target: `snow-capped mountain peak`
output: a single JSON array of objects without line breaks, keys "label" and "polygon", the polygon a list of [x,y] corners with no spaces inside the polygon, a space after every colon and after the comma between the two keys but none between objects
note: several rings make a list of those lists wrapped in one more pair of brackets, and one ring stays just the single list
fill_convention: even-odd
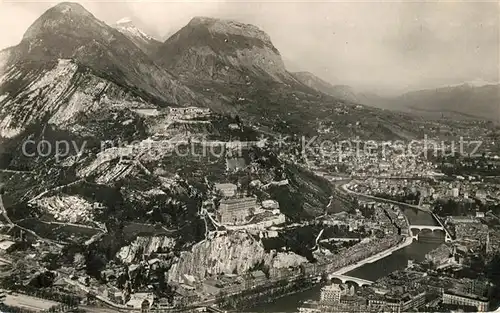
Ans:
[{"label": "snow-capped mountain peak", "polygon": [[133,22],[130,18],[126,17],[124,17],[115,23],[115,28],[126,35],[130,35],[141,38],[141,39],[146,40],[154,40],[153,38],[145,33],[135,26]]},{"label": "snow-capped mountain peak", "polygon": [[155,54],[157,50],[161,43],[152,37],[145,33],[137,27],[136,27],[131,18],[125,17],[118,21],[113,25],[115,29],[124,35],[130,40],[145,53],[150,56]]},{"label": "snow-capped mountain peak", "polygon": [[129,17],[125,17],[121,19],[116,22],[117,25],[126,24],[132,23],[132,21]]}]

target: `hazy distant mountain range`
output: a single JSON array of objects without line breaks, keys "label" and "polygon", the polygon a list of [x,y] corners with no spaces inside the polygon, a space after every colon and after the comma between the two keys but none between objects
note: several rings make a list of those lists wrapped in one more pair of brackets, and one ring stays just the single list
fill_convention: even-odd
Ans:
[{"label": "hazy distant mountain range", "polygon": [[494,121],[500,121],[500,84],[490,83],[478,83],[472,82],[458,85],[448,86],[432,89],[413,91],[394,97],[384,97],[371,93],[363,93],[354,91],[351,87],[343,85],[333,85],[309,72],[298,72],[293,74],[297,79],[306,85],[318,91],[346,100],[385,109],[412,113],[429,117],[444,117],[462,119],[482,119]]},{"label": "hazy distant mountain range", "polygon": [[356,93],[352,88],[346,85],[333,85],[309,72],[296,72],[292,73],[295,78],[307,86],[312,88],[320,92],[342,99],[358,103],[363,102],[360,98],[361,95]]},{"label": "hazy distant mountain range", "polygon": [[418,114],[433,116],[442,116],[458,118],[469,118],[490,120],[496,122],[500,121],[500,84],[494,84],[479,86],[468,84],[463,85],[424,90],[409,92],[403,95],[388,101],[389,109],[397,109]]}]

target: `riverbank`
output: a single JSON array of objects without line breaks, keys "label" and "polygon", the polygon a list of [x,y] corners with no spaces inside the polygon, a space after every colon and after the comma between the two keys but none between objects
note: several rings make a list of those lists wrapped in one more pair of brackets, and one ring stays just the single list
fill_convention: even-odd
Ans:
[{"label": "riverbank", "polygon": [[[425,254],[437,247],[437,244],[431,243],[421,243],[415,240],[410,236],[404,236],[399,242],[384,250],[369,256],[350,265],[346,265],[331,272],[333,274],[351,276],[367,280],[374,281],[389,274],[394,271],[402,269],[406,267],[409,260],[419,260],[424,258]],[[316,286],[305,292],[295,294],[276,299],[273,303],[256,305],[246,312],[296,312],[303,302],[307,300],[319,300],[320,294],[320,287]],[[407,214],[411,214],[414,211],[419,212],[414,214],[427,216],[432,219],[428,211],[402,203],[392,203],[404,206],[403,212],[406,218],[407,224],[410,225],[410,219]],[[336,189],[345,194],[350,194],[356,197],[366,196],[347,189],[346,180],[340,183],[336,182]],[[391,202],[386,199],[371,197],[370,201]],[[411,216],[413,222],[417,223],[418,225],[423,224],[419,220],[415,221],[415,216]]]},{"label": "riverbank", "polygon": [[380,252],[365,259],[344,267],[332,273],[338,275],[342,275],[353,270],[358,268],[366,264],[372,263],[384,258],[390,255],[394,252],[408,246],[412,244],[413,240],[412,236],[407,236],[404,240],[395,246]]},{"label": "riverbank", "polygon": [[[379,251],[360,259],[358,261],[346,266],[331,268],[332,263],[314,264],[302,269],[300,274],[294,278],[298,281],[302,281],[304,283],[295,287],[295,282],[288,279],[283,279],[271,285],[265,286],[261,286],[232,294],[225,294],[223,301],[215,301],[223,307],[230,307],[249,312],[256,310],[266,312],[264,308],[269,306],[273,307],[282,298],[293,298],[295,294],[302,294],[309,293],[309,289],[311,295],[318,294],[321,287],[326,282],[320,280],[323,274],[342,274],[353,270],[366,264],[377,261],[390,255],[395,251],[404,248],[412,243],[412,238],[403,237],[402,239],[393,241],[391,246],[385,249],[380,246]],[[286,303],[282,303],[286,308],[286,312],[293,307],[294,312],[300,303],[292,302]],[[283,307],[278,311],[284,311]],[[269,312],[275,312],[272,308]],[[248,303],[252,304],[249,308]]]},{"label": "riverbank", "polygon": [[266,305],[272,303],[281,298],[306,291],[316,287],[324,285],[324,283],[319,283],[313,278],[300,277],[294,280],[283,280],[274,284],[271,286],[262,286],[244,291],[240,293],[218,299],[215,303],[221,308],[242,311],[250,309],[257,303],[261,305]]},{"label": "riverbank", "polygon": [[348,194],[355,195],[355,196],[375,201],[383,202],[401,206],[420,210],[426,212],[431,213],[433,212],[428,209],[420,206],[397,201],[364,194],[353,191],[346,187],[350,184],[348,183],[340,186],[341,191],[345,192]]},{"label": "riverbank", "polygon": [[[367,263],[343,274],[344,275],[371,281],[375,281],[390,274],[395,271],[406,269],[409,261],[419,262],[424,260],[426,254],[438,247],[442,243],[430,243],[413,240],[411,245],[396,250],[394,245],[394,252],[372,263]],[[303,302],[308,300],[319,301],[322,287],[318,285],[304,292],[300,292],[283,298],[275,299],[273,303],[263,304],[256,304],[253,308],[243,311],[248,312],[274,313],[277,312],[298,312]],[[443,238],[439,234],[432,233],[428,236]],[[352,265],[349,269],[354,268]]]}]

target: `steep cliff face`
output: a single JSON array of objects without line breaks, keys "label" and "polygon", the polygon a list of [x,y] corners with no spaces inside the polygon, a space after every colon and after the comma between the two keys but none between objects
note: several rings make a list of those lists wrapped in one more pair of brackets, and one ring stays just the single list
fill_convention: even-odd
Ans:
[{"label": "steep cliff face", "polygon": [[253,76],[281,82],[295,79],[286,70],[278,50],[274,47],[269,36],[254,25],[245,24],[233,21],[202,17],[195,17],[187,25],[172,36],[160,47],[157,57],[158,62],[178,75],[218,81],[243,82]]},{"label": "steep cliff face", "polygon": [[159,236],[147,237],[139,236],[129,245],[121,248],[116,257],[126,264],[130,264],[134,262],[142,260],[142,256],[144,255],[148,256],[156,252],[164,252],[168,251],[174,247],[176,242],[173,238],[165,236]]},{"label": "steep cliff face", "polygon": [[9,48],[5,49],[0,51],[0,75],[1,77],[4,73],[4,72],[6,69],[9,58],[9,57],[11,54],[11,49]]},{"label": "steep cliff face", "polygon": [[8,71],[0,78],[0,137],[10,138],[19,134],[30,125],[44,121],[64,129],[77,122],[77,116],[82,113],[87,114],[100,110],[112,108],[126,108],[142,106],[145,102],[139,97],[134,95],[131,91],[121,87],[114,83],[96,75],[92,70],[82,66],[71,60],[65,59],[61,59],[43,64],[22,63],[9,67]]},{"label": "steep cliff face", "polygon": [[248,234],[237,232],[203,241],[193,246],[191,251],[187,252],[182,252],[177,263],[173,265],[169,272],[169,281],[181,281],[183,274],[191,275],[199,279],[201,279],[208,275],[215,275],[223,273],[244,273],[253,267],[258,264],[272,265],[272,255],[265,252],[264,247],[260,241],[256,240]]},{"label": "steep cliff face", "polygon": [[119,98],[120,94],[132,94],[144,101],[159,104],[176,104],[181,105],[199,103],[197,95],[180,83],[169,73],[157,65],[138,47],[122,33],[97,19],[80,5],[73,3],[62,3],[48,10],[29,27],[19,45],[0,52],[0,99],[3,112],[0,117],[1,137],[11,137],[17,135],[28,124],[48,118],[59,112],[50,122],[56,124],[70,120],[76,111],[84,111],[93,105],[100,107],[99,98],[111,85],[114,89],[115,104],[129,100]]},{"label": "steep cliff face", "polygon": [[296,267],[308,262],[307,258],[304,257],[296,254],[292,252],[281,252],[277,253],[273,260],[272,265],[273,268],[281,268]]}]

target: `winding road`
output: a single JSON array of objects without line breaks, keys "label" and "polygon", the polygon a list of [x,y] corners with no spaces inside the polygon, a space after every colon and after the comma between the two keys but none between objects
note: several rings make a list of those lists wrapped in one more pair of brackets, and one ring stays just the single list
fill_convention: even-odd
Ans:
[{"label": "winding road", "polygon": [[0,212],[1,214],[4,218],[11,228],[16,227],[26,232],[31,234],[40,240],[41,240],[47,243],[57,246],[59,248],[64,247],[60,244],[54,241],[40,236],[35,232],[30,229],[28,229],[12,222],[12,221],[8,215],[6,210],[4,206],[2,195],[0,193]]}]

